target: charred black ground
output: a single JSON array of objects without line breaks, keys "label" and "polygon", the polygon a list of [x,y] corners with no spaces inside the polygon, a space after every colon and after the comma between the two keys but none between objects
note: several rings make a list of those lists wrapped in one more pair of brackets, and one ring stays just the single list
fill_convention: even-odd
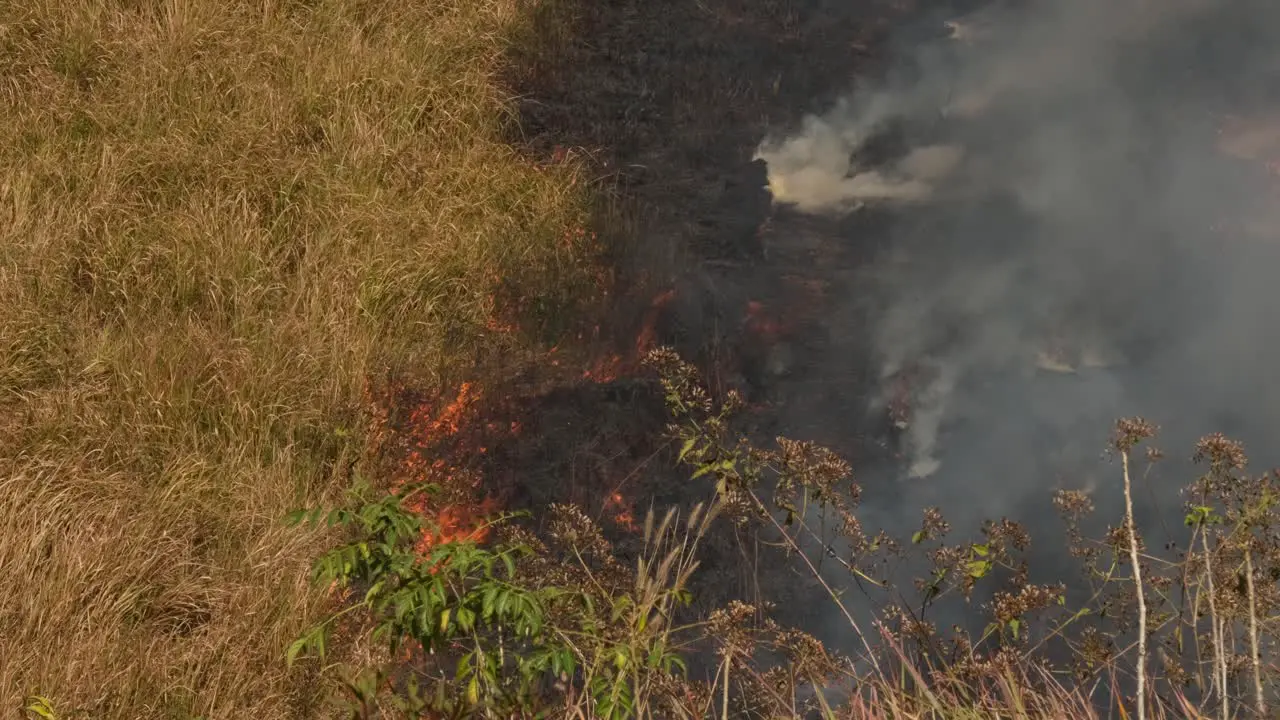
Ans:
[{"label": "charred black ground", "polygon": [[[835,220],[809,218],[773,207],[763,164],[753,159],[757,143],[771,128],[788,127],[847,92],[855,75],[875,71],[893,29],[916,13],[895,3],[773,2],[715,0],[701,3],[631,1],[583,4],[546,18],[547,32],[570,33],[559,62],[512,75],[513,90],[522,98],[519,143],[549,157],[562,148],[589,154],[601,171],[600,184],[618,195],[620,216],[606,218],[600,232],[613,238],[622,299],[614,335],[620,352],[627,352],[648,316],[655,320],[656,342],[673,346],[698,365],[715,390],[740,389],[754,402],[743,426],[764,441],[779,433],[835,443],[867,462],[887,455],[886,423],[849,413],[867,402],[869,366],[814,373],[831,358],[866,358],[866,342],[846,329],[859,323],[847,310],[843,325],[831,312],[832,300],[855,293],[853,270],[875,253],[864,238],[885,237],[876,213]],[[691,482],[658,437],[667,418],[652,385],[623,380],[604,388],[591,382],[528,399],[517,413],[531,420],[524,434],[541,439],[488,459],[495,465],[525,469],[513,506],[535,508],[573,500],[600,514],[621,476],[638,510],[703,501],[709,488]],[[804,609],[815,587],[790,568],[779,550],[756,546],[727,527],[707,546],[696,597],[711,607],[730,597],[766,597],[788,609],[783,621],[823,620]],[[781,413],[806,408],[817,418],[845,417],[852,425],[794,423]],[[652,316],[652,299],[674,289],[662,313]],[[625,551],[627,534],[616,535]]]},{"label": "charred black ground", "polygon": [[[1253,388],[1267,380],[1266,364],[1240,359],[1269,346],[1273,335],[1257,307],[1271,303],[1258,270],[1280,260],[1275,244],[1245,242],[1210,228],[1257,208],[1267,175],[1257,164],[1224,157],[1213,144],[1223,114],[1253,112],[1276,101],[1275,10],[1263,2],[1244,2],[1187,11],[1186,17],[1115,39],[1107,33],[1107,9],[1094,2],[1078,15],[1055,3],[929,3],[907,9],[890,3],[700,3],[613,2],[579,7],[564,62],[517,80],[526,143],[550,154],[557,145],[590,151],[625,203],[632,242],[617,253],[619,273],[632,287],[621,328],[636,325],[654,293],[674,286],[674,297],[658,323],[659,339],[698,363],[716,389],[742,388],[756,404],[747,429],[762,440],[778,434],[820,442],[850,459],[865,490],[866,524],[909,535],[926,506],[939,506],[968,533],[984,518],[1014,517],[1046,529],[1041,566],[1051,577],[1065,568],[1048,522],[1053,488],[1088,487],[1111,522],[1118,489],[1099,460],[1115,417],[1144,413],[1168,428],[1164,444],[1179,452],[1204,431],[1237,433],[1259,450],[1276,425]],[[771,202],[765,168],[752,158],[762,138],[797,133],[807,113],[856,124],[866,97],[906,99],[851,150],[855,167],[889,167],[920,145],[953,144],[966,148],[966,170],[925,203],[808,213]],[[883,392],[885,347],[904,319],[915,323],[899,351],[962,367],[938,428],[939,471],[931,477],[906,478],[909,460],[877,398]],[[1020,27],[1053,39],[1056,11],[1085,54],[1104,48],[1107,61],[1064,79],[1049,73],[1025,92],[1004,94],[981,114],[947,112],[964,82],[1031,56],[1016,38]],[[1020,353],[1025,329],[1057,325],[1092,328],[1124,359],[1123,364],[1065,374],[1045,372]],[[547,401],[576,417],[619,416],[652,428],[662,415],[649,390],[625,399],[593,389]],[[791,612],[781,619],[822,630],[821,591],[795,582],[796,572],[779,562],[763,586]],[[728,536],[708,562],[708,586],[741,595],[759,579],[744,578],[741,548]],[[943,21],[994,12],[997,51],[959,50]],[[656,502],[684,502],[701,494],[656,466],[632,492]],[[531,504],[569,497],[557,483],[567,467],[560,452],[545,453]],[[1151,523],[1177,514],[1174,486],[1190,478],[1176,467],[1168,488],[1145,494],[1141,515]],[[646,445],[627,451],[632,460],[650,456]],[[573,437],[591,443],[596,424]],[[852,98],[846,110],[830,110],[839,98]],[[1069,36],[1058,47],[1074,58]]]}]

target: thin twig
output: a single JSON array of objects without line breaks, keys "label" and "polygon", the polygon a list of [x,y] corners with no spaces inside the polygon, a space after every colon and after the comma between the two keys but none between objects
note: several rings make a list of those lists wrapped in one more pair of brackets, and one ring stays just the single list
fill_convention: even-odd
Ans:
[{"label": "thin twig", "polygon": [[1247,590],[1249,605],[1249,617],[1250,623],[1249,630],[1250,650],[1254,684],[1255,700],[1255,710],[1258,717],[1266,717],[1266,704],[1263,690],[1258,638],[1258,622],[1252,556],[1250,544],[1251,537],[1246,539],[1244,549]]},{"label": "thin twig", "polygon": [[1221,714],[1222,720],[1229,720],[1229,702],[1227,690],[1226,657],[1221,625],[1216,607],[1214,582],[1213,577],[1212,556],[1208,541],[1208,531],[1201,533],[1202,545],[1205,555],[1205,569],[1208,587],[1208,599],[1210,611],[1212,630],[1212,637],[1214,648],[1214,684],[1220,693],[1221,703]]},{"label": "thin twig", "polygon": [[753,491],[748,491],[758,510],[764,515],[786,540],[788,544],[804,562],[815,579],[819,582],[858,636],[866,651],[868,660],[879,675],[880,669],[874,653],[865,635],[857,622],[841,601],[837,593],[830,586],[822,576],[807,555],[799,550],[794,541],[782,526],[767,509],[765,505]]},{"label": "thin twig", "polygon": [[722,694],[722,709],[721,720],[727,720],[729,711],[729,699],[730,669],[733,653],[732,648],[726,648],[724,663]]},{"label": "thin twig", "polygon": [[1127,450],[1121,453],[1123,471],[1124,491],[1126,507],[1126,520],[1129,532],[1129,541],[1131,562],[1133,566],[1133,579],[1135,584],[1139,615],[1139,626],[1137,672],[1137,720],[1145,720],[1146,671],[1147,653],[1146,639],[1147,623],[1147,611],[1141,571],[1137,532],[1132,501],[1129,452]]}]

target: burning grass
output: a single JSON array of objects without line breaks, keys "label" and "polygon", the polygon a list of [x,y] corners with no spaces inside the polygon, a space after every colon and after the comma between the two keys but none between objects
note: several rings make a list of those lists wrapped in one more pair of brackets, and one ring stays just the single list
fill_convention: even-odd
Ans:
[{"label": "burning grass", "polygon": [[[537,30],[515,0],[381,4],[362,1],[103,3],[34,1],[0,6],[0,273],[0,495],[6,500],[0,532],[0,685],[6,705],[29,693],[50,697],[64,717],[313,717],[322,685],[284,671],[283,648],[333,597],[305,583],[305,568],[322,540],[280,525],[285,511],[332,494],[373,449],[387,450],[377,474],[393,487],[431,481],[441,493],[413,499],[411,510],[432,520],[416,551],[490,538],[484,517],[508,505],[512,478],[487,475],[486,457],[527,433],[538,441],[495,464],[514,473],[534,454],[571,458],[560,480],[579,482],[573,464],[589,465],[597,513],[625,531],[641,531],[635,483],[613,454],[557,427],[553,397],[525,418],[547,432],[529,432],[504,405],[506,388],[470,371],[475,358],[529,358],[592,386],[625,376],[657,339],[656,325],[675,293],[654,297],[633,347],[579,349],[597,339],[579,335],[550,355],[543,349],[572,325],[565,307],[615,291],[595,262],[600,240],[585,228],[591,198],[576,152],[557,146],[538,164],[509,147],[512,111],[495,80],[513,50],[533,75],[544,65],[609,73],[593,52],[620,54],[590,33],[565,63],[561,2],[534,2]],[[695,124],[724,78],[690,62],[676,37],[664,53],[635,52],[695,77],[672,73],[676,113],[627,114],[636,142],[701,157],[723,127]],[[588,139],[604,142],[614,102],[543,103]],[[722,125],[753,138],[749,117],[778,91],[778,81],[737,92]],[[716,36],[691,31],[702,56],[738,63],[724,48],[742,39],[730,17]],[[563,82],[564,92],[606,97],[623,85],[650,98],[665,95],[627,77],[627,82]],[[604,27],[605,6],[591,6],[587,26],[641,47],[647,40],[629,24]],[[770,345],[786,330],[761,305],[748,328]],[[365,393],[366,379],[419,374],[385,397]],[[808,95],[802,79],[819,74],[798,60],[783,86]],[[653,6],[644,18],[670,36],[670,9]],[[779,36],[773,23],[750,35],[771,49]],[[653,193],[697,198],[682,180]],[[768,12],[790,23],[787,3],[768,3]],[[838,58],[845,33],[831,31],[830,56]]]},{"label": "burning grass", "polygon": [[[362,521],[366,534],[333,551],[317,565],[381,589],[359,602],[395,649],[403,641],[412,649],[410,666],[387,659],[362,670],[381,684],[396,666],[432,690],[412,712],[392,712],[391,717],[513,715],[544,711],[555,717],[813,717],[864,719],[1131,717],[1134,659],[1142,676],[1146,651],[1134,641],[1135,622],[1149,625],[1163,667],[1151,668],[1143,718],[1201,718],[1198,708],[1254,706],[1261,717],[1273,671],[1257,654],[1243,660],[1237,630],[1248,626],[1264,644],[1273,624],[1274,592],[1235,580],[1243,557],[1248,576],[1271,577],[1276,557],[1259,543],[1274,522],[1275,474],[1248,480],[1242,446],[1216,434],[1197,444],[1195,459],[1207,472],[1188,488],[1192,552],[1165,558],[1147,549],[1131,513],[1096,541],[1075,532],[1093,505],[1082,492],[1060,492],[1054,502],[1069,526],[1072,555],[1085,563],[1080,585],[1029,583],[1030,531],[1009,519],[984,524],[979,542],[948,543],[951,527],[938,509],[928,509],[910,541],[865,532],[858,520],[859,489],[844,461],[818,445],[779,438],[771,450],[736,435],[727,422],[742,398],[715,398],[674,352],[650,353],[675,422],[668,428],[708,499],[689,509],[645,513],[631,565],[583,508],[552,502],[539,534],[500,523],[490,546],[476,547],[477,534],[435,535],[429,547],[395,540],[397,524]],[[839,633],[857,641],[851,655],[838,654],[816,636],[775,623],[772,604],[729,600],[704,610],[689,608],[715,540],[726,526],[784,547],[845,618]],[[465,388],[422,425],[446,439],[465,426],[475,391]],[[1122,458],[1125,486],[1136,446],[1151,441],[1156,428],[1137,418],[1117,423],[1113,449]],[[815,502],[840,520],[843,547],[801,548],[815,538],[806,507]],[[821,552],[865,582],[861,608],[831,585],[838,570],[823,574],[813,563]],[[359,717],[372,717],[370,707],[390,708],[398,687],[389,683],[354,693]],[[879,580],[914,553],[932,566],[914,586]],[[353,519],[398,513],[398,499],[385,498],[347,509]],[[948,603],[990,620],[940,627]],[[324,655],[316,627],[296,647]],[[626,509],[622,492],[608,495],[604,510]],[[1257,699],[1243,697],[1252,673]]]},{"label": "burning grass", "polygon": [[[366,439],[359,412],[365,378],[413,368],[425,386],[444,387],[479,355],[522,355],[534,330],[554,335],[574,301],[597,293],[596,240],[583,230],[591,201],[575,160],[536,166],[507,145],[508,97],[494,81],[516,41],[524,58],[546,51],[513,0],[462,3],[58,2],[36,1],[0,5],[0,403],[0,568],[0,702],[11,708],[25,692],[49,696],[63,715],[96,717],[282,717],[312,714],[318,687],[285,671],[280,653],[325,600],[304,578],[318,538],[280,526],[282,514],[343,484]],[[500,284],[512,297],[538,299],[507,316],[494,307]],[[443,430],[459,419],[446,412],[431,419]],[[464,534],[470,519],[442,518]],[[469,412],[471,394],[455,412]]]},{"label": "burning grass", "polygon": [[[558,431],[538,425],[546,403],[558,403],[575,424],[584,427],[580,442],[623,447],[624,452],[636,438],[612,431],[602,421],[600,404],[585,400],[581,408],[574,408],[566,396],[548,398],[538,387],[522,389],[510,384],[490,393],[474,382],[464,382],[451,394],[427,393],[405,384],[393,384],[376,393],[367,390],[365,399],[370,428],[367,467],[383,490],[398,494],[414,487],[431,487],[431,493],[410,493],[404,507],[422,519],[426,528],[416,547],[420,555],[427,555],[433,547],[462,541],[482,543],[490,538],[492,517],[511,508],[512,499],[521,491],[545,481],[558,485],[557,470],[539,467],[539,460],[554,462],[566,453],[562,450],[541,452],[548,435],[575,435],[566,427]],[[553,347],[543,353],[543,366],[566,361],[557,374],[556,386],[567,391],[575,385],[588,389],[614,382],[620,373],[632,373],[640,360],[615,353],[585,350],[573,358]],[[603,463],[576,501],[599,498],[600,512],[609,517],[614,527],[633,533],[637,531],[634,504],[625,487],[634,475],[618,462]],[[574,375],[575,365],[586,364],[580,378]],[[527,425],[536,427],[536,437],[528,437]],[[656,431],[658,426],[650,424],[645,431]]]}]

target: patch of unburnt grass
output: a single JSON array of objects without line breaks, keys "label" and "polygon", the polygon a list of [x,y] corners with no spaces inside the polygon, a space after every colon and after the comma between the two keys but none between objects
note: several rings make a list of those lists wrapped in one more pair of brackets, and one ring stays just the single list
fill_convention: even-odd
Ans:
[{"label": "patch of unburnt grass", "polygon": [[[369,376],[412,373],[422,387],[448,387],[484,357],[516,358],[564,326],[568,308],[597,292],[594,238],[579,232],[592,207],[576,162],[536,166],[507,144],[512,108],[495,79],[515,42],[530,43],[525,15],[514,0],[470,2],[36,2],[0,5],[0,378],[0,646],[0,701],[10,708],[28,693],[46,696],[64,716],[282,717],[311,711],[319,687],[285,671],[282,650],[328,598],[305,580],[319,538],[279,523],[286,511],[343,487],[367,440],[361,393]],[[511,326],[494,324],[499,284],[525,302]]]}]

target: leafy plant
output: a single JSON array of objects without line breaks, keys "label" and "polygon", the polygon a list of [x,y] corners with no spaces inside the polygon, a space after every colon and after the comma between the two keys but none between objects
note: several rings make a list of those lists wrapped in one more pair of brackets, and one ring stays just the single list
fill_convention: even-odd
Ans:
[{"label": "leafy plant", "polygon": [[40,718],[43,720],[57,720],[61,717],[55,708],[55,704],[50,698],[37,694],[33,694],[26,697],[23,702],[24,717],[33,718]]},{"label": "leafy plant", "polygon": [[[325,658],[330,652],[336,627],[351,618],[366,621],[368,639],[384,648],[390,661],[379,667],[344,668],[339,683],[352,718],[368,718],[389,711],[414,718],[425,709],[457,715],[503,716],[533,713],[554,703],[580,707],[588,716],[619,720],[646,715],[657,697],[679,685],[686,670],[680,638],[699,625],[675,626],[670,620],[691,599],[684,586],[698,565],[694,559],[697,540],[715,518],[714,509],[697,509],[681,524],[673,511],[658,522],[651,514],[646,521],[647,550],[632,573],[620,566],[598,528],[574,506],[551,508],[550,547],[517,528],[507,528],[505,541],[484,547],[473,541],[441,542],[421,551],[417,539],[434,529],[405,505],[415,493],[433,491],[429,486],[407,487],[379,498],[367,483],[352,489],[345,507],[297,511],[288,518],[291,523],[344,529],[350,538],[316,560],[312,577],[316,583],[350,590],[351,601],[300,636],[286,651],[290,666],[305,657]],[[506,526],[511,514],[488,521]]]},{"label": "leafy plant", "polygon": [[[369,639],[382,644],[392,656],[399,656],[407,643],[413,652],[458,654],[454,679],[465,691],[460,699],[467,707],[487,710],[521,704],[523,687],[510,681],[513,665],[518,676],[529,677],[541,669],[538,652],[527,655],[505,651],[504,642],[515,648],[539,648],[544,655],[555,636],[546,632],[546,608],[556,593],[555,588],[532,589],[515,582],[516,561],[531,551],[520,545],[486,548],[471,541],[442,542],[419,554],[415,546],[428,527],[422,518],[405,508],[405,501],[418,492],[432,492],[431,486],[410,486],[380,498],[369,498],[371,488],[365,483],[352,490],[348,507],[297,511],[288,518],[292,524],[326,525],[346,529],[353,539],[325,553],[314,562],[313,580],[319,584],[353,589],[360,599],[315,625],[290,645],[286,654],[289,665],[305,655],[326,656],[335,624],[345,616],[361,611],[373,620]],[[386,678],[371,682],[369,675],[357,675],[347,682],[349,693],[365,706]]]}]

